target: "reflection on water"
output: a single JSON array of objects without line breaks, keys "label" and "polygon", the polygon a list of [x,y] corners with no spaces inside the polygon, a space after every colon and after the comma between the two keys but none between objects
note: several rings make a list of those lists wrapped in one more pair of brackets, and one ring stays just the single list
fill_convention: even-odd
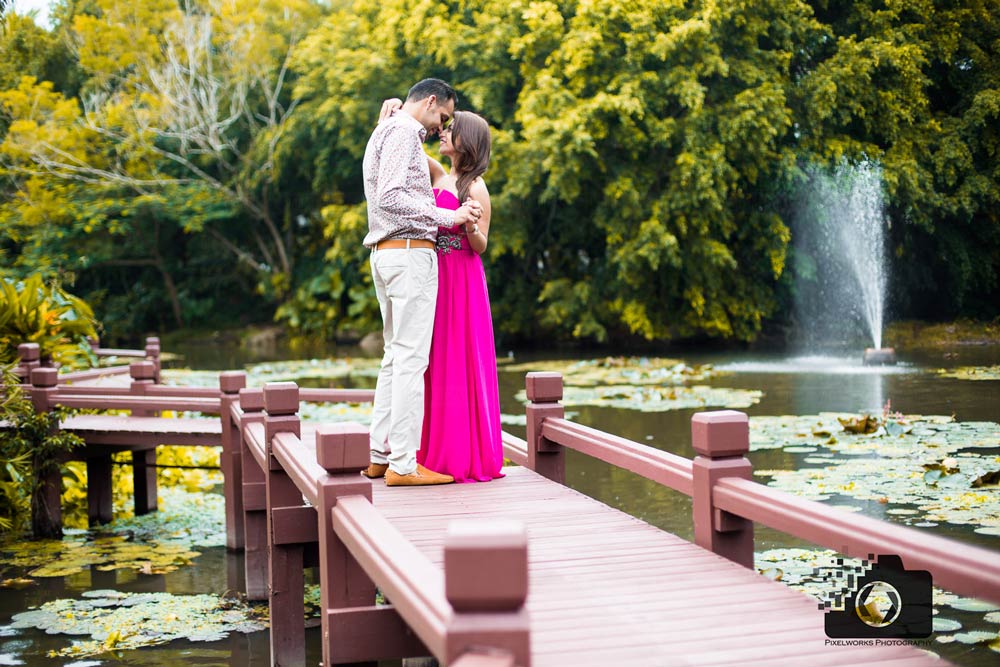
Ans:
[{"label": "reflection on water", "polygon": [[885,366],[863,364],[860,357],[856,358],[812,355],[788,358],[775,361],[761,360],[734,361],[717,365],[717,370],[740,373],[801,373],[835,375],[872,375],[881,376],[915,372],[919,369],[907,364],[900,364]]}]

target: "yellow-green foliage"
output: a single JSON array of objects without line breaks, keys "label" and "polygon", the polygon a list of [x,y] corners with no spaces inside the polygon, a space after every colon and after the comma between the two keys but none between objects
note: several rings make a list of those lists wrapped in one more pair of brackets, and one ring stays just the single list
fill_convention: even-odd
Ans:
[{"label": "yellow-green foliage", "polygon": [[[189,268],[217,264],[256,289],[264,307],[301,334],[371,330],[379,320],[360,241],[366,228],[360,163],[382,99],[400,96],[421,77],[438,76],[456,84],[462,107],[483,114],[493,126],[493,164],[485,176],[493,196],[494,222],[486,261],[497,330],[507,337],[596,339],[698,337],[752,340],[770,318],[789,319],[794,287],[789,258],[797,186],[809,169],[865,159],[880,163],[885,182],[897,312],[902,315],[996,317],[1000,310],[1000,61],[995,55],[1000,16],[997,0],[820,2],[805,0],[696,1],[660,0],[385,0],[196,2],[95,0],[59,14],[67,42],[76,44],[89,107],[85,117],[75,93],[31,78],[10,82],[12,68],[2,69],[0,169],[11,184],[0,202],[0,250],[17,270],[94,272],[109,266],[131,267],[129,277],[99,289],[114,290],[148,265],[144,279],[164,288],[142,298],[173,307],[176,322],[206,286]],[[224,289],[197,304],[204,317],[231,300]],[[52,52],[53,44],[18,23],[16,35]],[[26,57],[20,68],[33,75],[43,67]],[[171,78],[171,61],[189,74]]]},{"label": "yellow-green foliage", "polygon": [[[64,523],[67,527],[87,528],[87,476],[85,463],[73,461],[67,464],[63,474],[64,490],[62,496]],[[157,470],[157,488],[179,487],[191,492],[211,490],[222,484],[223,479],[220,470],[162,467]],[[132,516],[134,512],[133,496],[134,488],[130,453],[124,452],[113,455],[112,478],[112,493],[113,511],[116,518]],[[157,466],[188,466],[219,467],[219,448],[183,446],[162,446],[157,448]]]},{"label": "yellow-green foliage", "polygon": [[68,451],[83,444],[82,439],[71,433],[53,430],[65,413],[64,409],[46,413],[37,413],[18,385],[18,381],[13,372],[14,363],[0,361],[0,420],[7,424],[0,432],[0,533],[7,531],[18,533],[28,528],[31,517],[32,496],[37,490],[38,478],[57,468]]},{"label": "yellow-green foliage", "polygon": [[93,360],[87,338],[96,336],[96,323],[91,307],[81,299],[66,292],[56,284],[44,284],[37,273],[23,281],[0,278],[0,358],[10,358],[16,355],[18,345],[22,343],[38,343],[43,358],[69,366],[89,366]]}]

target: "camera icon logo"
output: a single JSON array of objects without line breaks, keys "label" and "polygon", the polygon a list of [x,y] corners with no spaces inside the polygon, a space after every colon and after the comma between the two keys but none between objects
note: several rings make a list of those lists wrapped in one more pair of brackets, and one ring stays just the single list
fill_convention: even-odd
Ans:
[{"label": "camera icon logo", "polygon": [[932,631],[932,579],[929,572],[921,570],[905,570],[898,555],[880,555],[876,560],[872,555],[858,567],[844,567],[843,559],[837,559],[841,569],[833,574],[823,575],[826,580],[836,579],[841,588],[820,604],[820,609],[827,611],[824,618],[826,635],[831,638],[860,638],[865,639],[896,638],[911,639],[929,637]]}]

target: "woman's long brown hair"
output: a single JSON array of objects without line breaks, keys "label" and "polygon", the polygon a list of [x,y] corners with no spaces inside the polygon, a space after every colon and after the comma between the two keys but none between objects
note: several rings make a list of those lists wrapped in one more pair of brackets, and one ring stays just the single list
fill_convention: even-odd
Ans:
[{"label": "woman's long brown hair", "polygon": [[456,176],[456,185],[459,201],[465,201],[468,197],[470,188],[475,179],[485,173],[489,164],[491,149],[491,138],[488,123],[479,115],[466,111],[455,111],[454,120],[451,126],[452,140],[457,159],[453,161],[453,170]]}]

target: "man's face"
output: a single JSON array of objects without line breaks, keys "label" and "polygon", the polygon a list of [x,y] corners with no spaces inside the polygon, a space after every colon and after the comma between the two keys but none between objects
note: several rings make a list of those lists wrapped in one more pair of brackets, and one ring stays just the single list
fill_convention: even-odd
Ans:
[{"label": "man's face", "polygon": [[441,129],[449,123],[453,116],[455,107],[454,100],[447,100],[443,103],[439,103],[435,95],[431,95],[426,99],[420,116],[418,119],[427,131],[428,136],[432,136],[440,132]]}]

